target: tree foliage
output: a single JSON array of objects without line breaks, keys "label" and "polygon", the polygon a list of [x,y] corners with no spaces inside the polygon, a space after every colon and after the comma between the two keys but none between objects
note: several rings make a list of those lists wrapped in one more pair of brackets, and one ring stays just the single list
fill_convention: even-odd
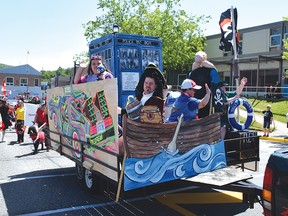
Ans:
[{"label": "tree foliage", "polygon": [[201,29],[201,24],[208,22],[209,16],[204,16],[196,17],[188,14],[183,10],[180,9],[180,0],[99,0],[97,5],[98,9],[102,11],[102,15],[97,15],[95,21],[90,21],[83,25],[85,29],[85,35],[88,41],[99,37],[111,33],[113,24],[116,23],[121,27],[120,32],[122,33],[146,35],[161,37],[163,46],[162,53],[164,70],[169,71],[187,71],[191,69],[191,65],[194,60],[194,55],[198,50],[203,50],[204,46],[205,38]]},{"label": "tree foliage", "polygon": [[[288,38],[287,38],[285,39],[284,40],[284,46],[286,51],[283,52],[283,57],[281,58],[288,60]],[[283,19],[288,21],[288,17],[283,17],[285,18]]]},{"label": "tree foliage", "polygon": [[68,68],[66,69],[59,67],[57,70],[53,71],[41,71],[42,75],[41,73],[41,80],[44,81],[50,82],[52,78],[56,77],[57,76],[57,72],[59,73],[58,75],[61,76],[70,76],[71,74],[71,72],[72,68]]},{"label": "tree foliage", "polygon": [[12,66],[0,63],[0,70],[3,69],[7,68],[12,67]]}]

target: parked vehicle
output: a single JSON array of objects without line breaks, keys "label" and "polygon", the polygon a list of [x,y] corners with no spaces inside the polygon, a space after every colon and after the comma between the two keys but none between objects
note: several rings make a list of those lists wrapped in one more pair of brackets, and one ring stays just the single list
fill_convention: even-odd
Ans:
[{"label": "parked vehicle", "polygon": [[263,189],[262,196],[263,200],[264,216],[272,216],[276,215],[287,216],[288,214],[288,148],[284,148],[276,151],[273,153],[271,155],[266,166],[263,184]]}]

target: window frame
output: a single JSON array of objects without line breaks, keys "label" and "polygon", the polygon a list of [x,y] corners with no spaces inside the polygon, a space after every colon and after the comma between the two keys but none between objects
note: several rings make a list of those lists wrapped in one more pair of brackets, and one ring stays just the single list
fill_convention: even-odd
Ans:
[{"label": "window frame", "polygon": [[[28,79],[27,77],[20,77],[19,87],[20,86],[29,86]],[[26,85],[23,85],[22,80],[25,80],[23,79],[27,80]]]},{"label": "window frame", "polygon": [[[281,34],[277,34],[279,35],[271,35],[270,38],[270,47],[277,47],[281,46],[282,39],[281,38]],[[279,37],[279,38],[278,42],[276,39],[277,43],[278,44],[272,45],[272,38],[274,38],[275,37]],[[279,45],[278,43],[279,41]]]},{"label": "window frame", "polygon": [[[14,81],[15,81],[14,77],[7,77],[5,78],[6,82],[6,86],[14,86]],[[11,83],[10,81],[9,83],[7,79],[12,79],[13,81],[11,85]]]},{"label": "window frame", "polygon": [[[34,86],[40,87],[39,86],[39,78],[34,78]],[[37,86],[36,84],[36,79],[38,84]]]},{"label": "window frame", "polygon": [[[274,47],[278,47],[282,45],[282,34],[281,36],[282,28],[279,26],[273,26],[275,27],[271,27],[270,30],[270,38],[269,43],[271,44],[269,44],[271,48]],[[278,42],[276,44],[272,44],[272,39],[275,38],[276,38],[277,36],[277,39],[274,41]],[[279,37],[279,40],[278,38]]]}]

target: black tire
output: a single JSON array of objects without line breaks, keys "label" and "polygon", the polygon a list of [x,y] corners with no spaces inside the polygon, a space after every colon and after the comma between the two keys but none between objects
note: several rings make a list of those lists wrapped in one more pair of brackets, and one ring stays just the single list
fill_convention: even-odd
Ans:
[{"label": "black tire", "polygon": [[76,162],[76,167],[75,165],[76,171],[76,175],[78,180],[82,181],[84,177],[84,167],[77,163]]},{"label": "black tire", "polygon": [[97,194],[101,192],[102,186],[101,178],[94,173],[80,165],[81,164],[76,163],[76,175],[83,189],[89,193]]}]

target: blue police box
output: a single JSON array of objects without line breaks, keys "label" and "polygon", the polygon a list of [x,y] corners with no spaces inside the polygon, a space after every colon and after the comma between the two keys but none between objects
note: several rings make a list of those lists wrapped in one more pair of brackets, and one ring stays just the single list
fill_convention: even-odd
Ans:
[{"label": "blue police box", "polygon": [[138,35],[130,34],[117,33],[113,34],[110,34],[91,41],[89,45],[89,52],[90,56],[101,55],[104,62],[108,68],[112,73],[114,77],[117,77],[118,81],[118,105],[123,108],[125,107],[127,101],[128,95],[134,95],[136,86],[140,78],[140,77],[148,63],[152,62],[159,67],[160,71],[163,71],[162,60],[162,42],[159,37]]}]

